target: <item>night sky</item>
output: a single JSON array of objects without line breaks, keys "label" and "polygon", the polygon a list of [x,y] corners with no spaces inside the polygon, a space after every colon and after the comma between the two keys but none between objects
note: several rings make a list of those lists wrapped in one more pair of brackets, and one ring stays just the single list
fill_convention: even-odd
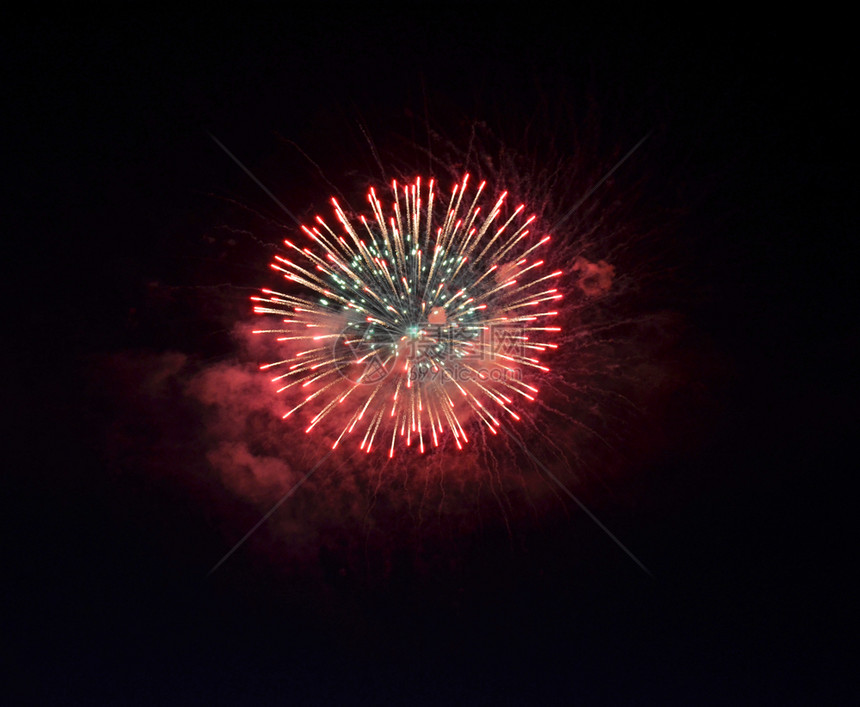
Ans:
[{"label": "night sky", "polygon": [[[7,441],[3,624],[5,702],[52,704],[825,704],[858,697],[854,612],[851,478],[857,466],[848,444],[857,417],[849,373],[857,343],[849,246],[857,230],[849,36],[834,20],[569,15],[489,4],[423,11],[298,11],[254,18],[212,13],[109,17],[73,13],[5,22],[2,42],[5,233]],[[275,456],[264,479],[247,488],[223,471],[234,429],[265,426],[271,403],[224,392],[214,414],[205,396],[234,384],[251,289],[273,284],[267,262],[291,221],[210,138],[216,135],[299,219],[313,217],[337,188],[358,198],[368,180],[382,177],[373,152],[393,171],[428,170],[427,146],[454,171],[473,127],[489,147],[528,154],[536,166],[579,164],[556,198],[571,204],[646,133],[649,140],[583,206],[585,215],[624,244],[617,267],[635,274],[637,288],[618,313],[661,312],[637,361],[639,418],[599,410],[616,452],[591,446],[566,477],[575,492],[654,574],[646,575],[571,502],[552,494],[547,480],[532,476],[523,495],[487,511],[484,494],[454,483],[443,514],[417,523],[421,504],[374,506],[374,534],[362,536],[370,496],[359,475],[321,468],[319,484],[284,508],[210,577],[208,571],[281,495]],[[313,464],[313,449],[300,443],[289,464]],[[402,498],[422,497],[405,482]]]}]

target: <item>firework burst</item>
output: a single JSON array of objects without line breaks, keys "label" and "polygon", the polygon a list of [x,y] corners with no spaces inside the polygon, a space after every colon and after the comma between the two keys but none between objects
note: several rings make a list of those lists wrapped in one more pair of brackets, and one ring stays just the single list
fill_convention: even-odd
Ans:
[{"label": "firework burst", "polygon": [[288,283],[283,292],[266,289],[253,299],[255,313],[281,319],[277,327],[253,332],[275,337],[284,358],[261,366],[261,370],[272,371],[279,392],[301,390],[299,400],[283,417],[298,413],[306,419],[305,432],[313,432],[324,420],[341,422],[329,427],[332,449],[352,434],[366,453],[379,446],[393,456],[398,446],[415,447],[421,452],[451,442],[460,450],[469,440],[470,427],[479,426],[496,435],[505,415],[519,421],[518,404],[535,400],[538,391],[530,379],[549,370],[538,357],[557,346],[559,327],[553,325],[553,303],[562,297],[555,284],[562,271],[551,272],[539,255],[551,239],[531,232],[536,216],[525,217],[525,205],[509,206],[506,193],[485,201],[486,181],[470,192],[468,173],[445,200],[432,179],[425,187],[420,178],[407,185],[391,184],[393,199],[388,213],[372,187],[367,195],[372,217],[350,218],[335,198],[331,200],[339,226],[334,230],[318,215],[314,227],[301,226],[308,246],[285,240],[286,256],[277,255],[271,265]]}]

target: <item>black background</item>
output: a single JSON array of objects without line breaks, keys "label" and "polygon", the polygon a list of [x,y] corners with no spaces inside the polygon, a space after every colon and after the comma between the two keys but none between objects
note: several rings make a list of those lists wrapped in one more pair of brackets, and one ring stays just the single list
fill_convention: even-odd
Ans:
[{"label": "black background", "polygon": [[[600,16],[494,5],[430,9],[378,11],[359,6],[315,13],[299,10],[266,16],[182,12],[109,18],[81,13],[4,22],[4,219],[9,456],[6,469],[4,666],[13,673],[2,690],[54,703],[513,703],[816,703],[856,695],[856,638],[852,629],[850,476],[857,469],[846,443],[855,423],[848,371],[858,336],[851,310],[850,236],[856,232],[850,39],[837,18]],[[99,431],[113,413],[80,372],[96,355],[135,348],[170,349],[188,337],[199,350],[210,325],[179,315],[160,332],[140,309],[149,282],[189,284],[201,269],[197,230],[211,223],[214,190],[262,205],[265,200],[205,134],[209,129],[246,162],[277,181],[276,135],[297,136],[310,154],[329,165],[362,138],[354,126],[363,120],[377,136],[409,124],[405,111],[477,117],[508,127],[529,119],[535,102],[578,99],[593,99],[612,139],[628,144],[655,127],[655,161],[677,166],[686,183],[660,186],[690,197],[683,226],[698,250],[685,264],[705,294],[683,311],[732,368],[712,430],[695,450],[665,454],[650,471],[641,493],[672,498],[660,516],[604,507],[604,521],[632,544],[657,579],[647,578],[582,518],[534,530],[540,552],[523,561],[485,538],[457,603],[436,601],[419,579],[406,577],[383,596],[335,588],[335,607],[308,613],[272,571],[240,553],[211,580],[204,574],[226,549],[224,538],[182,491],[141,478],[107,474]],[[230,341],[216,337],[202,347],[223,356]],[[354,604],[362,627],[340,618]],[[289,205],[301,206],[314,195],[299,193]]]}]

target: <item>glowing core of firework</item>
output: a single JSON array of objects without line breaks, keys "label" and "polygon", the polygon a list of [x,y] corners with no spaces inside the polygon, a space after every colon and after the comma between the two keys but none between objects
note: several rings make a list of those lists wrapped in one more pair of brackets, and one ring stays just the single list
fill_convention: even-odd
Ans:
[{"label": "glowing core of firework", "polygon": [[523,398],[532,402],[539,390],[522,379],[527,371],[549,372],[536,356],[559,345],[549,341],[561,328],[549,325],[557,312],[546,310],[547,304],[563,297],[552,284],[562,271],[542,274],[543,259],[532,260],[534,253],[549,242],[550,235],[535,239],[527,228],[537,217],[523,218],[524,205],[508,210],[505,191],[485,214],[480,203],[485,181],[467,198],[468,174],[453,189],[444,212],[439,208],[434,180],[424,190],[420,178],[408,186],[392,182],[393,203],[387,219],[373,187],[367,196],[374,217],[350,220],[335,198],[331,199],[342,233],[337,233],[318,215],[315,227],[301,227],[314,249],[285,240],[289,257],[276,256],[271,266],[291,284],[284,293],[263,288],[261,297],[253,297],[255,314],[281,316],[283,327],[253,332],[276,335],[286,351],[284,359],[261,366],[261,370],[276,369],[279,392],[299,388],[309,391],[283,418],[316,401],[319,410],[308,421],[306,433],[344,409],[346,421],[331,444],[335,449],[346,434],[364,431],[359,447],[369,453],[381,438],[392,457],[398,440],[425,452],[425,440],[438,447],[448,431],[459,450],[467,441],[470,420],[496,435],[502,413],[519,420],[514,401]]}]

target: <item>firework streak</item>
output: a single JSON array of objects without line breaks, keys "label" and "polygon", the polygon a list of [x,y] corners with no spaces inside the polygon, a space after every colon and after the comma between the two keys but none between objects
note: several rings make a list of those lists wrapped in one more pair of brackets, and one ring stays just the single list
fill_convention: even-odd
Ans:
[{"label": "firework streak", "polygon": [[299,391],[284,419],[301,410],[308,433],[320,426],[335,448],[347,435],[354,434],[365,452],[380,446],[392,457],[397,446],[437,447],[451,440],[459,450],[469,441],[467,430],[477,426],[495,435],[505,414],[519,421],[518,402],[533,401],[539,390],[527,382],[530,374],[549,371],[537,357],[558,345],[552,342],[561,329],[551,324],[557,312],[547,309],[562,296],[554,285],[562,271],[549,272],[536,254],[551,241],[548,234],[539,239],[528,231],[536,216],[524,218],[524,205],[509,209],[504,192],[485,213],[481,203],[486,181],[469,194],[467,174],[453,189],[444,211],[433,180],[423,187],[420,178],[408,186],[392,182],[393,203],[387,216],[373,187],[367,196],[373,216],[350,220],[335,198],[331,199],[340,228],[335,231],[318,215],[314,227],[301,227],[312,248],[286,240],[287,257],[276,256],[271,266],[289,282],[283,293],[267,289],[253,299],[255,313],[283,318],[278,328],[253,332],[275,336],[286,357],[260,367],[280,374],[273,378],[280,391]]}]

